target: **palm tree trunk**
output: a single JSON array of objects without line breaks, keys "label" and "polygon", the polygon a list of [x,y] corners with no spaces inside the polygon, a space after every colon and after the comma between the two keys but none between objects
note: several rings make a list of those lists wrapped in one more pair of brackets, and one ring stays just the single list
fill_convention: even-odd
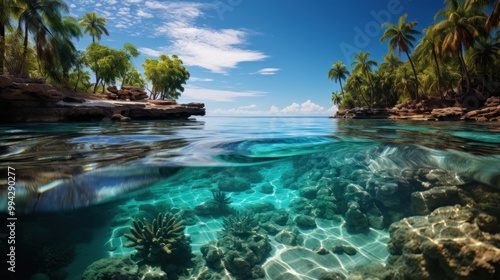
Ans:
[{"label": "palm tree trunk", "polygon": [[371,74],[370,76],[367,72],[367,76],[370,84],[371,91],[370,98],[370,102],[369,107],[371,108],[373,104],[374,100],[373,101],[375,92],[374,86],[373,79],[372,81]]},{"label": "palm tree trunk", "polygon": [[416,84],[416,101],[418,102],[420,101],[420,97],[418,92],[419,90],[419,86],[418,77],[413,61],[410,56],[408,52],[407,51],[405,52],[409,60],[412,67],[412,69],[414,73]]},{"label": "palm tree trunk", "polygon": [[78,69],[77,80],[75,85],[74,92],[77,92],[77,88],[80,80],[81,73],[80,69]]},{"label": "palm tree trunk", "polygon": [[23,48],[24,46],[23,53],[21,61],[21,65],[20,69],[17,70],[21,72],[15,74],[17,75],[21,74],[24,70],[24,67],[26,59],[27,54],[28,42],[28,23],[25,23],[25,30],[23,46]]},{"label": "palm tree trunk", "polygon": [[0,26],[0,75],[3,75],[4,73],[4,68],[5,50],[5,44],[6,46],[5,37],[5,27],[2,23]]},{"label": "palm tree trunk", "polygon": [[444,95],[441,89],[441,83],[442,85],[441,77],[441,73],[440,68],[435,50],[435,47],[433,43],[432,45],[432,53],[434,61],[436,65],[437,76],[438,80],[438,85],[437,83],[438,90],[441,96],[441,99],[444,99]]},{"label": "palm tree trunk", "polygon": [[[370,101],[366,100],[366,99],[362,93],[361,96],[364,102],[370,107],[372,106],[367,103]],[[359,100],[359,95],[358,97],[358,102]],[[361,104],[360,105],[361,107]]]},{"label": "palm tree trunk", "polygon": [[462,69],[464,73],[466,81],[467,89],[466,93],[468,94],[470,90],[470,76],[467,69],[463,55],[463,53],[461,50],[459,53],[460,62],[461,62]]},{"label": "palm tree trunk", "polygon": [[342,85],[342,81],[343,80],[339,79],[340,87],[341,87],[341,91],[342,99],[344,98],[344,94]]}]

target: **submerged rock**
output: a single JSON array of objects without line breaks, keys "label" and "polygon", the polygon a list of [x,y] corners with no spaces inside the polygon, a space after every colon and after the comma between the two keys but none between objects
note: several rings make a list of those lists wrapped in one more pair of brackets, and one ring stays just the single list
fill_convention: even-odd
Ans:
[{"label": "submerged rock", "polygon": [[225,235],[220,239],[204,245],[200,249],[207,264],[207,266],[217,271],[223,267],[228,270],[235,279],[261,278],[265,276],[265,272],[259,264],[264,261],[271,249],[271,245],[267,236],[255,233],[246,237],[241,236]]},{"label": "submerged rock", "polygon": [[429,214],[434,210],[440,207],[445,206],[450,206],[458,204],[464,206],[468,204],[474,204],[474,201],[466,195],[466,193],[454,186],[447,187],[436,187],[426,191],[419,192],[415,192],[411,194],[411,212],[415,215],[425,215]]},{"label": "submerged rock", "polygon": [[[449,206],[436,209],[429,215],[424,217],[418,216],[407,218],[399,222],[392,224],[389,230],[390,234],[390,239],[388,243],[388,249],[392,256],[389,259],[391,265],[401,273],[404,279],[500,279],[500,237],[498,232],[492,233],[482,231],[480,224],[484,221],[484,216],[475,209],[458,206],[453,207]],[[492,219],[488,217],[486,221]]]},{"label": "submerged rock", "polygon": [[139,269],[137,264],[129,258],[111,257],[113,258],[107,258],[101,259],[93,263],[87,267],[82,276],[82,280],[104,280],[113,279],[134,280],[138,279],[138,273]]},{"label": "submerged rock", "polygon": [[247,190],[251,188],[251,183],[247,180],[241,177],[236,177],[232,178],[231,177],[227,178],[223,178],[218,184],[218,187],[220,191],[229,192],[242,192]]},{"label": "submerged rock", "polygon": [[298,215],[294,220],[299,227],[307,229],[314,228],[317,226],[315,220],[315,218],[310,216],[304,215]]},{"label": "submerged rock", "polygon": [[310,199],[315,199],[318,191],[317,187],[312,187],[313,186],[309,187],[304,187],[299,190],[299,195],[302,197]]},{"label": "submerged rock", "polygon": [[345,215],[346,227],[349,233],[363,233],[368,231],[369,229],[369,223],[367,218],[365,214],[360,211],[359,207],[355,204],[351,204],[348,210]]},{"label": "submerged rock", "polygon": [[262,193],[266,194],[270,194],[274,193],[274,188],[271,184],[267,183],[262,185],[259,191]]},{"label": "submerged rock", "polygon": [[343,280],[347,278],[341,273],[336,271],[326,271],[322,273],[321,273],[318,279],[319,280]]},{"label": "submerged rock", "polygon": [[286,230],[283,230],[276,235],[275,238],[276,241],[282,244],[293,246],[301,245],[303,242],[303,240],[299,233],[298,229],[294,229],[290,231]]}]

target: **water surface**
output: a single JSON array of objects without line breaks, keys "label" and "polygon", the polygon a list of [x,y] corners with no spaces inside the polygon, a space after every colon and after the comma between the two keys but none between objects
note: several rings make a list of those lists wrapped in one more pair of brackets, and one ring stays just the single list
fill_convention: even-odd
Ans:
[{"label": "water surface", "polygon": [[[185,121],[166,121],[35,124],[3,125],[0,140],[0,155],[2,170],[9,166],[16,169],[17,214],[26,213],[34,225],[45,227],[63,215],[75,215],[89,221],[102,206],[110,213],[95,225],[83,223],[82,227],[93,232],[93,237],[85,242],[75,242],[80,254],[68,268],[71,279],[76,279],[91,262],[103,257],[127,255],[134,251],[122,247],[129,220],[140,212],[141,205],[167,203],[171,209],[190,210],[212,199],[212,190],[221,189],[231,196],[231,207],[242,209],[258,203],[290,212],[290,222],[298,215],[309,215],[316,219],[316,228],[299,230],[303,240],[301,248],[280,243],[271,238],[272,252],[263,264],[268,280],[292,273],[306,279],[316,279],[321,271],[334,267],[346,276],[356,265],[373,261],[385,262],[389,254],[385,247],[389,237],[386,229],[391,222],[412,214],[402,210],[395,214],[399,206],[375,197],[373,190],[380,186],[427,184],[460,186],[474,184],[500,190],[500,125],[492,123],[438,122],[379,120],[342,120],[313,117],[204,117]],[[353,233],[347,230],[344,219],[346,202],[339,201],[337,191],[352,185],[373,196],[375,207],[381,211],[379,224],[370,224],[369,232]],[[193,252],[199,254],[200,246],[216,239],[223,225],[221,216],[196,215],[185,230],[191,236]],[[320,247],[331,248],[339,240],[356,248],[359,252],[354,256],[329,254],[323,258],[314,252]],[[418,174],[442,174],[432,180],[411,182]],[[337,205],[334,210],[324,206],[329,196],[337,198]],[[293,265],[298,258],[314,260],[306,265]],[[318,192],[311,197],[305,192],[312,187]],[[84,250],[93,246],[101,246],[91,254]],[[6,210],[6,200],[2,198],[1,209]],[[127,216],[122,225],[115,220]],[[408,198],[401,198],[401,205]],[[246,186],[238,189],[240,183]]]}]

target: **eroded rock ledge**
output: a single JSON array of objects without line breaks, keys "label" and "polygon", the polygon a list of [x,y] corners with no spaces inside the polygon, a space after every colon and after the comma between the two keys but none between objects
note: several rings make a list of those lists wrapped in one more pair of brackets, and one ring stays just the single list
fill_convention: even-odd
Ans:
[{"label": "eroded rock ledge", "polygon": [[86,94],[64,93],[45,83],[43,79],[23,79],[10,76],[0,76],[0,122],[54,122],[77,121],[97,121],[114,119],[123,121],[129,119],[138,120],[186,119],[192,116],[204,116],[206,111],[203,103],[178,104],[174,101],[151,101],[147,100],[133,101],[118,101],[101,98],[97,95]]},{"label": "eroded rock ledge", "polygon": [[500,121],[500,96],[493,96],[488,98],[482,107],[474,110],[469,110],[461,105],[456,100],[441,100],[438,98],[428,98],[418,103],[414,102],[403,104],[399,104],[392,108],[371,108],[365,107],[342,110],[338,111],[333,118],[356,119],[398,119],[421,120],[446,121],[468,120],[479,121]]}]

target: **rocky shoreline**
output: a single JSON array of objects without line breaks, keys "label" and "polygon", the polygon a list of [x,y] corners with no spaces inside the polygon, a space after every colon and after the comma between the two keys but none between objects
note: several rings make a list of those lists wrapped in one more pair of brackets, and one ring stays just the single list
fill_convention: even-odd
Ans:
[{"label": "rocky shoreline", "polygon": [[492,96],[487,99],[483,106],[476,109],[468,109],[462,105],[456,100],[442,100],[438,98],[429,98],[425,99],[420,102],[411,102],[404,104],[399,104],[392,108],[386,108],[382,107],[376,108],[363,107],[344,110],[340,110],[331,118],[356,119],[394,119],[417,120],[440,121],[500,121],[500,96]]},{"label": "rocky shoreline", "polygon": [[0,79],[0,122],[6,123],[25,122],[60,122],[116,120],[120,121],[137,120],[157,120],[186,119],[192,116],[204,116],[206,112],[203,103],[197,103],[179,104],[173,100],[158,101],[148,100],[132,100],[131,96],[125,100],[110,100],[109,95],[64,93],[49,85],[42,79],[17,78],[3,75]]}]

